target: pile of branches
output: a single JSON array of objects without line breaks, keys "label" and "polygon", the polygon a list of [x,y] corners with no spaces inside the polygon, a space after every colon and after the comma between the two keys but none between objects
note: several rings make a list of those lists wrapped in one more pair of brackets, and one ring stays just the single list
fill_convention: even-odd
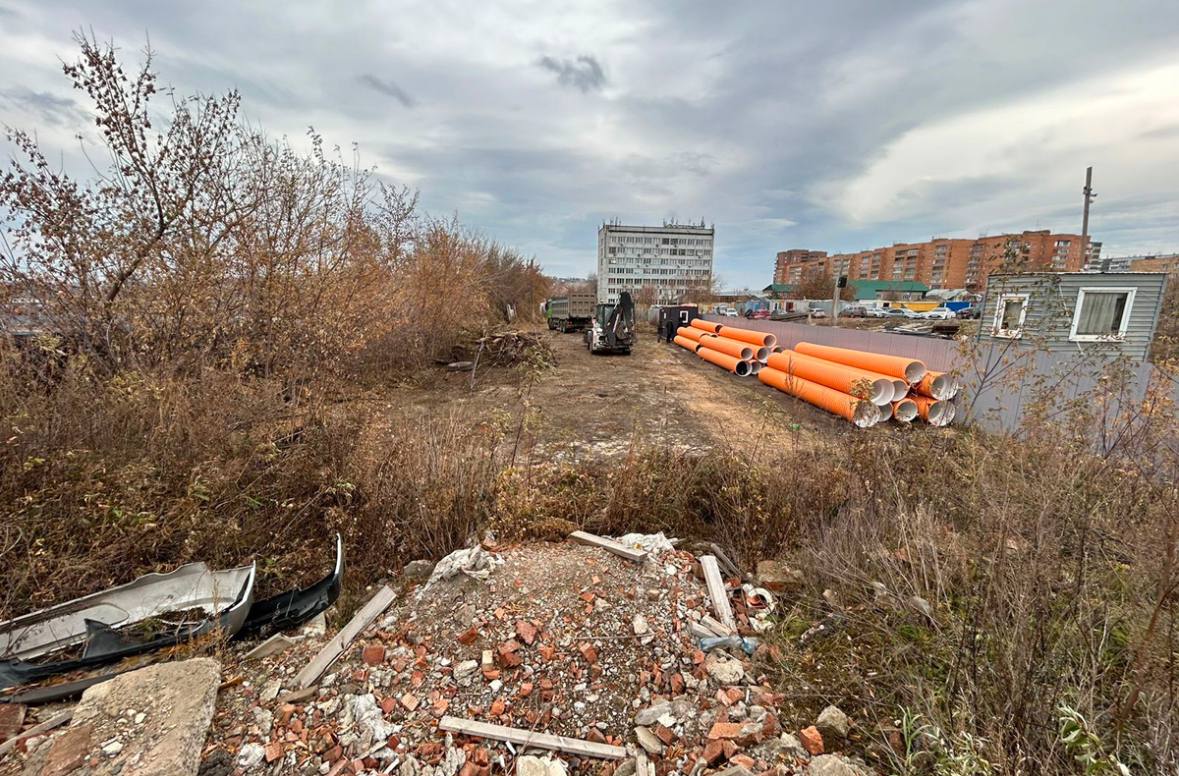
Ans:
[{"label": "pile of branches", "polygon": [[526,364],[544,368],[556,366],[557,362],[556,354],[547,338],[538,332],[515,330],[505,330],[484,335],[474,340],[469,347],[469,359],[476,362],[479,367],[486,366],[511,367]]}]

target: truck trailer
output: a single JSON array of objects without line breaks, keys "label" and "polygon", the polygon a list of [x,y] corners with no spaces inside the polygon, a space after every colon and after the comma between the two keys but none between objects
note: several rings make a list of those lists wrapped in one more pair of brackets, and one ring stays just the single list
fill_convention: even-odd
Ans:
[{"label": "truck trailer", "polygon": [[546,301],[545,310],[549,329],[562,332],[581,331],[589,327],[595,314],[596,294],[592,292],[572,292],[564,296],[550,298]]}]

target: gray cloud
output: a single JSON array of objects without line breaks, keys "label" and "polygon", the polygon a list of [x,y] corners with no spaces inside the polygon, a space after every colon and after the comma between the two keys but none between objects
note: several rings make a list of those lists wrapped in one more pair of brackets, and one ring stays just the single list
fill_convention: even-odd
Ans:
[{"label": "gray cloud", "polygon": [[364,84],[384,95],[394,98],[405,107],[412,108],[417,104],[415,99],[406,92],[392,80],[383,80],[371,74],[362,74],[358,79]]},{"label": "gray cloud", "polygon": [[[0,72],[21,74],[0,86],[0,123],[35,130],[81,175],[89,171],[68,130],[94,126],[67,106],[31,95],[70,96],[59,62],[74,58],[70,25],[85,24],[132,61],[149,33],[162,80],[182,94],[240,89],[247,119],[299,146],[309,122],[342,148],[354,141],[382,177],[418,188],[432,213],[453,213],[487,236],[518,247],[561,276],[592,271],[597,227],[605,217],[655,223],[673,215],[716,222],[718,272],[734,285],[764,287],[775,251],[788,247],[848,250],[945,235],[1029,228],[1078,229],[1083,167],[1094,164],[1098,192],[1090,228],[1109,254],[1163,250],[1177,240],[1174,214],[1179,211],[1179,109],[1172,98],[1174,78],[1147,77],[1161,67],[1179,72],[1179,5],[1147,0],[1043,0],[972,0],[812,3],[753,0],[720,13],[707,0],[656,0],[638,6],[607,0],[571,11],[516,0],[474,5],[456,0],[398,0],[396,15],[373,3],[344,16],[310,0],[291,0],[277,17],[262,6],[221,0],[175,6],[138,0],[93,5],[76,0],[0,0],[15,11],[0,26]],[[389,121],[392,101],[414,109],[412,126]],[[290,57],[290,40],[301,40],[298,56]],[[562,88],[537,89],[538,77]]]},{"label": "gray cloud", "polygon": [[575,60],[565,59],[557,59],[547,55],[540,58],[537,63],[538,66],[555,74],[560,85],[574,87],[584,93],[600,90],[606,83],[605,73],[599,62],[591,55],[578,55]]},{"label": "gray cloud", "polygon": [[35,91],[22,87],[0,91],[0,105],[10,109],[22,110],[35,115],[41,121],[53,126],[66,127],[73,126],[85,120],[85,115],[71,98],[57,96],[49,92]]}]

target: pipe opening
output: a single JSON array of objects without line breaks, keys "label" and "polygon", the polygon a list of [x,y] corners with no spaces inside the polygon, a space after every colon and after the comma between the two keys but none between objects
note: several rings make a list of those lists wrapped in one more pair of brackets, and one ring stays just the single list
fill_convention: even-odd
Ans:
[{"label": "pipe opening", "polygon": [[918,415],[918,408],[916,403],[910,399],[902,399],[893,405],[892,417],[900,422],[909,423],[913,421]]},{"label": "pipe opening", "polygon": [[911,384],[916,384],[920,382],[928,370],[924,365],[919,362],[915,361],[905,367],[905,379]]},{"label": "pipe opening", "polygon": [[879,422],[881,418],[881,414],[879,408],[870,402],[864,401],[858,401],[853,412],[852,423],[860,428],[867,428],[872,426]]},{"label": "pipe opening", "polygon": [[757,349],[755,356],[757,360],[763,363],[767,360],[769,353],[769,347],[761,347]]},{"label": "pipe opening", "polygon": [[933,379],[930,385],[930,391],[933,398],[944,401],[948,401],[954,398],[960,390],[960,385],[957,379],[947,374],[943,374]]},{"label": "pipe opening", "polygon": [[774,348],[777,344],[777,340],[776,335],[768,332],[765,336],[764,345],[769,348]]},{"label": "pipe opening", "polygon": [[892,380],[893,390],[891,401],[892,402],[898,401],[906,397],[909,391],[909,385],[903,380],[898,378]]},{"label": "pipe opening", "polygon": [[878,379],[871,382],[871,393],[869,399],[872,404],[879,406],[890,404],[892,400],[894,389],[892,382],[886,379]]},{"label": "pipe opening", "polygon": [[755,376],[759,374],[762,369],[764,365],[759,361],[753,360],[749,362],[750,368],[750,374]]},{"label": "pipe opening", "polygon": [[751,367],[749,361],[745,360],[738,361],[733,370],[737,376],[749,376],[751,373]]}]

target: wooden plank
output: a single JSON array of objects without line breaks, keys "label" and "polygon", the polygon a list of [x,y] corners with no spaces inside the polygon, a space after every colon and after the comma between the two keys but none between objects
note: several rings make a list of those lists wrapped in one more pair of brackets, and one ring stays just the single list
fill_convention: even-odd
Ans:
[{"label": "wooden plank", "polygon": [[703,572],[707,589],[711,599],[716,616],[722,625],[735,631],[736,623],[728,597],[727,591],[716,558],[711,555],[705,555],[698,558]]},{"label": "wooden plank", "polygon": [[360,609],[343,629],[330,639],[310,663],[296,676],[295,686],[300,689],[304,689],[316,682],[323,673],[367,626],[392,603],[396,596],[393,590],[387,586],[383,587]]},{"label": "wooden plank", "polygon": [[716,619],[708,615],[701,617],[701,624],[706,628],[710,630],[713,635],[720,636],[728,636],[736,634],[736,630],[726,626]]},{"label": "wooden plank", "polygon": [[67,723],[72,719],[73,709],[69,709],[44,722],[37,724],[12,738],[0,745],[0,755],[6,754],[17,746],[18,742],[29,737],[47,732]]},{"label": "wooden plank", "polygon": [[569,540],[580,544],[602,548],[612,553],[632,561],[641,562],[648,556],[646,552],[628,547],[614,540],[581,531],[575,531],[568,536]]},{"label": "wooden plank", "polygon": [[542,733],[450,716],[444,716],[440,721],[438,726],[440,730],[466,735],[508,742],[522,746],[531,746],[543,749],[567,752],[574,755],[604,759],[623,759],[627,754],[625,748],[555,735]]}]

